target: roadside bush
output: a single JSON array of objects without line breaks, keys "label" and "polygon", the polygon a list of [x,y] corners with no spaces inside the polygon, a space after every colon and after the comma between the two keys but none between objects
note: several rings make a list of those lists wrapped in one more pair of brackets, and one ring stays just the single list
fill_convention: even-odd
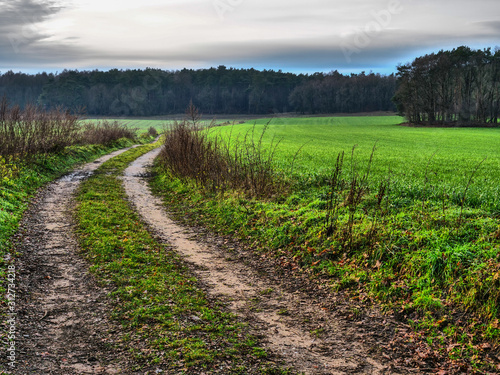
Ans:
[{"label": "roadside bush", "polygon": [[0,155],[17,159],[29,159],[36,155],[57,153],[72,145],[78,145],[99,144],[108,146],[122,138],[136,139],[136,129],[130,129],[116,121],[110,122],[105,120],[94,123],[87,122],[81,125],[78,115],[73,114],[60,108],[53,110],[47,111],[37,106],[29,105],[22,111],[19,106],[10,106],[5,96],[0,103]]},{"label": "roadside bush", "polygon": [[229,189],[242,191],[249,196],[264,197],[268,198],[282,193],[286,188],[284,179],[276,172],[273,161],[274,153],[279,142],[273,144],[269,150],[263,150],[262,139],[265,129],[260,136],[259,140],[255,141],[253,132],[247,133],[243,139],[225,139],[210,132],[210,127],[202,129],[196,121],[175,122],[173,126],[166,131],[165,141],[159,159],[164,168],[177,177],[191,179],[212,193],[222,193]]},{"label": "roadside bush", "polygon": [[105,120],[94,123],[87,122],[83,125],[81,133],[79,135],[79,144],[98,144],[109,145],[122,138],[136,139],[136,129],[131,129],[122,124],[117,121],[110,122],[110,121]]},{"label": "roadside bush", "polygon": [[0,103],[0,155],[7,156],[13,156],[25,158],[32,155],[62,151],[66,146],[73,145],[78,137],[78,116],[71,114],[67,111],[60,109],[49,111],[44,111],[40,107],[29,105],[22,111],[18,106],[11,107],[5,96]]},{"label": "roadside bush", "polygon": [[157,137],[158,136],[158,132],[157,132],[156,128],[155,128],[151,126],[148,130],[148,134],[153,137]]}]

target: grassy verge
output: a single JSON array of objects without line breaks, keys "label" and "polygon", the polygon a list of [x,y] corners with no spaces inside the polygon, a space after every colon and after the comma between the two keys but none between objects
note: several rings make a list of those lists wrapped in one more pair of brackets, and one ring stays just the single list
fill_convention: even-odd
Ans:
[{"label": "grassy verge", "polygon": [[82,184],[78,196],[77,216],[79,224],[78,234],[85,255],[92,265],[92,272],[100,279],[114,287],[112,317],[121,323],[126,333],[124,337],[129,343],[131,353],[142,367],[155,365],[176,373],[267,374],[284,374],[288,371],[277,368],[254,338],[248,335],[247,330],[233,315],[225,312],[215,303],[208,300],[179,257],[167,247],[157,242],[142,225],[139,217],[129,206],[119,177],[128,164],[155,146],[144,146],[129,151],[104,163],[90,179]]},{"label": "grassy verge", "polygon": [[[272,136],[286,134],[276,154],[276,165],[282,164],[284,171],[298,148],[309,140],[296,164],[294,175],[290,177],[292,189],[271,199],[255,199],[240,191],[228,191],[215,194],[197,181],[173,175],[171,169],[158,166],[153,185],[180,217],[223,234],[235,236],[257,249],[279,258],[284,267],[312,270],[315,275],[328,278],[333,289],[347,291],[353,300],[367,303],[376,302],[414,327],[436,353],[476,368],[495,371],[493,357],[500,347],[500,229],[498,217],[498,188],[494,181],[498,172],[498,156],[488,139],[499,137],[497,132],[486,133],[482,130],[418,130],[398,127],[388,119],[364,119],[332,119],[305,121],[294,128],[281,119],[264,137],[263,144],[272,147]],[[338,152],[350,150],[358,142],[363,151],[356,151],[351,163],[347,154],[345,163],[336,165]],[[248,132],[249,126],[243,125],[230,130],[220,129],[220,133]],[[445,148],[448,153],[432,159],[435,146]],[[378,138],[377,151],[369,169],[370,151]],[[457,159],[464,149],[470,150],[470,160]],[[474,173],[485,153],[489,159]]]}]

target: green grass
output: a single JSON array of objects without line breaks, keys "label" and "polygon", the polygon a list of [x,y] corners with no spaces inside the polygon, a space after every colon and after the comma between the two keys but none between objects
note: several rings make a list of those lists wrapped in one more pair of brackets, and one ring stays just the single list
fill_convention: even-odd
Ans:
[{"label": "green grass", "polygon": [[[277,368],[267,360],[268,355],[248,333],[246,328],[233,315],[223,311],[216,303],[209,302],[180,258],[165,245],[160,244],[151,236],[127,202],[125,193],[119,177],[129,163],[155,146],[140,146],[104,163],[90,179],[82,184],[78,194],[77,218],[79,225],[78,233],[84,254],[92,265],[91,270],[103,282],[113,285],[111,316],[122,324],[130,351],[141,367],[154,365],[177,373],[195,373],[202,372],[230,374],[265,373],[284,374],[289,371]],[[135,347],[144,347],[142,351]]]},{"label": "green grass", "polygon": [[[500,343],[499,309],[500,291],[500,194],[498,182],[500,178],[500,129],[454,128],[411,128],[398,125],[403,121],[400,117],[342,117],[325,118],[274,119],[263,137],[264,144],[283,138],[274,159],[281,173],[290,180],[291,189],[271,200],[256,200],[236,191],[214,196],[192,182],[167,175],[159,166],[154,185],[170,207],[175,207],[184,218],[207,226],[217,232],[234,235],[258,249],[282,258],[282,263],[293,267],[312,268],[317,275],[330,277],[333,290],[346,290],[354,300],[377,301],[388,311],[394,312],[423,332],[438,350],[444,350],[449,343],[459,343],[460,359],[475,367],[489,368],[480,349],[483,342]],[[348,203],[346,187],[332,191],[329,184],[338,153],[345,151],[345,161],[342,177],[349,185],[354,175],[364,175],[375,143],[376,149],[365,192],[359,205],[354,207]],[[236,137],[254,131],[255,137],[260,137],[267,119],[258,122],[212,129],[224,137]],[[389,194],[378,199],[377,194],[381,181],[389,181]],[[329,209],[329,196],[339,196],[338,204]],[[329,229],[327,223],[328,211],[334,218],[334,225]],[[292,176],[291,163],[297,150],[302,148],[294,163]],[[351,165],[351,150],[355,144],[354,163]],[[441,342],[433,337],[445,337]]]},{"label": "green grass", "polygon": [[[162,132],[165,125],[168,121],[164,120],[152,119],[147,119],[125,118],[106,118],[105,120],[112,121],[110,122],[116,121],[130,128],[134,128],[138,130],[138,133],[145,132],[151,127],[155,128],[158,132]],[[84,121],[96,122],[102,119],[89,119]]]},{"label": "green grass", "polygon": [[[393,175],[392,187],[393,191],[403,197],[413,198],[422,194],[426,168],[429,162],[428,187],[440,187],[434,190],[434,197],[445,188],[447,193],[456,198],[460,195],[472,171],[483,159],[487,158],[476,177],[477,184],[472,184],[468,203],[500,211],[500,185],[496,183],[500,178],[500,129],[482,128],[419,128],[399,126],[404,120],[396,115],[383,117],[343,117],[287,119],[283,118],[272,119],[264,140],[269,142],[271,138],[282,139],[277,154],[277,161],[284,170],[289,170],[291,157],[302,147],[294,166],[296,176],[312,185],[322,184],[323,180],[329,176],[334,165],[338,152],[345,151],[348,158],[352,149],[356,145],[356,161],[361,165],[365,165],[375,144],[376,149],[373,173],[374,180],[387,177],[389,167]],[[263,119],[255,122],[216,129],[215,131],[242,137],[255,126],[255,134],[260,137],[260,131],[270,119]]]},{"label": "green grass", "polygon": [[[162,132],[166,125],[170,124],[175,120],[181,121],[185,115],[182,114],[176,115],[166,116],[162,119],[154,118],[110,118],[96,119],[90,118],[86,121],[96,122],[101,120],[116,121],[120,123],[125,125],[130,128],[137,128],[139,133],[147,131],[150,127],[154,127],[158,132]],[[238,118],[242,116],[236,116],[233,118],[215,118],[217,124],[239,122]],[[207,116],[201,122],[207,125],[211,123],[211,118]]]}]

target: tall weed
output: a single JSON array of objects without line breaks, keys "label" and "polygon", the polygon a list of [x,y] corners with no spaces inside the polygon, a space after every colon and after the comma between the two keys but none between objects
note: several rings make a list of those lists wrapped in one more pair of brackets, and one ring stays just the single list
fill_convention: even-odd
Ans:
[{"label": "tall weed", "polygon": [[81,131],[79,134],[79,144],[96,144],[109,145],[122,138],[135,139],[136,137],[136,129],[131,129],[117,121],[109,121],[105,120],[94,123],[88,122],[83,124]]},{"label": "tall weed", "polygon": [[29,159],[41,154],[50,154],[63,151],[67,146],[78,145],[99,144],[108,146],[122,138],[135,139],[136,131],[116,122],[105,121],[94,123],[87,122],[82,125],[78,116],[60,108],[53,110],[47,111],[38,106],[28,105],[22,111],[19,106],[10,106],[5,96],[0,103],[0,155],[18,159]]}]

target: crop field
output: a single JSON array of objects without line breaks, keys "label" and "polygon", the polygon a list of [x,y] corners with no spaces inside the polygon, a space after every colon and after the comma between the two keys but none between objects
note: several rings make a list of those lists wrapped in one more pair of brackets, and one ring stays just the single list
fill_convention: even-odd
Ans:
[{"label": "crop field", "polygon": [[498,185],[500,174],[500,128],[428,128],[403,126],[401,116],[375,117],[282,118],[270,120],[263,119],[237,125],[211,128],[208,138],[231,145],[221,147],[222,151],[239,150],[239,158],[251,164],[257,160],[272,161],[277,188],[267,197],[252,195],[248,191],[215,188],[219,182],[203,185],[198,181],[177,176],[159,166],[154,186],[179,213],[222,234],[235,235],[259,251],[279,259],[284,267],[307,270],[314,275],[327,278],[332,289],[348,293],[352,299],[367,303],[375,301],[399,316],[424,335],[437,352],[481,366],[479,353],[490,345],[483,342],[499,343],[500,333],[498,302],[500,298],[500,193]]},{"label": "crop field", "polygon": [[375,150],[371,174],[373,184],[388,177],[390,171],[393,193],[401,196],[418,197],[427,189],[440,196],[445,188],[446,193],[460,196],[475,168],[486,158],[476,173],[466,198],[471,204],[494,210],[500,210],[500,188],[497,182],[500,178],[500,129],[472,128],[420,128],[400,126],[404,119],[397,116],[372,117],[331,117],[327,118],[265,119],[234,126],[221,128],[221,134],[226,135],[231,133],[232,138],[243,138],[245,134],[254,132],[254,137],[260,137],[264,125],[270,124],[263,137],[264,144],[279,141],[275,156],[277,162],[286,173],[294,156],[299,151],[294,163],[295,178],[314,180],[319,183],[331,175],[338,153],[344,151],[346,161],[350,162],[353,146],[356,164],[362,169],[366,167],[374,146]]},{"label": "crop field", "polygon": [[[146,131],[151,127],[155,128],[160,133],[163,129],[177,119],[179,121],[183,119],[183,115],[179,115],[177,116],[170,116],[165,119],[155,119],[145,118],[141,119],[135,118],[112,118],[94,119],[90,118],[82,121],[89,121],[94,123],[102,120],[106,120],[112,122],[116,121],[123,125],[127,126],[128,128],[137,129],[139,133]],[[231,122],[234,120],[217,119],[217,123]],[[204,121],[207,125],[211,122],[208,119]]]},{"label": "crop field", "polygon": [[[165,125],[167,121],[163,120],[151,119],[141,119],[111,118],[106,118],[105,120],[112,122],[116,121],[123,125],[127,126],[129,128],[135,128],[140,132],[147,131],[150,127],[154,127],[157,131],[161,131]],[[97,122],[102,119],[89,119],[82,121],[89,122]]]}]

